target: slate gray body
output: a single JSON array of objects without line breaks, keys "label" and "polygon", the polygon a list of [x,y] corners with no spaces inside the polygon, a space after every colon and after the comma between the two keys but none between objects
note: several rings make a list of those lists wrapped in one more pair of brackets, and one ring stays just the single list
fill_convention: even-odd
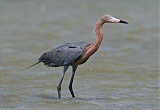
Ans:
[{"label": "slate gray body", "polygon": [[83,53],[84,50],[86,46],[90,45],[89,43],[81,42],[76,43],[74,42],[70,42],[72,43],[67,43],[56,48],[48,52],[46,52],[39,58],[39,62],[43,62],[45,65],[53,67],[65,66],[69,65],[69,66],[73,64],[76,61],[82,57]]}]

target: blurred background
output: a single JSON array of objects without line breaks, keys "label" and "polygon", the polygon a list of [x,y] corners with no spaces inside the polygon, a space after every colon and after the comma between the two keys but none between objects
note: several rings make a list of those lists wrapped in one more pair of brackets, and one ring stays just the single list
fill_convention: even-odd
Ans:
[{"label": "blurred background", "polygon": [[[158,109],[159,97],[159,32],[159,0],[85,0],[0,0],[0,108],[13,109],[52,109],[57,110],[61,109],[72,110],[89,110],[124,109],[147,110],[154,110]],[[41,54],[67,42],[85,41],[91,43],[94,41],[95,37],[94,30],[95,24],[99,18],[106,14],[110,14],[115,17],[128,22],[128,25],[122,24],[105,24],[103,27],[104,38],[100,48],[84,65],[79,66],[75,78],[73,86],[75,92],[76,98],[71,98],[68,88],[68,86],[71,74],[71,69],[68,70],[62,85],[62,100],[57,100],[57,87],[63,68],[48,68],[40,64],[30,69],[23,71],[20,70],[29,66],[37,61]]]}]

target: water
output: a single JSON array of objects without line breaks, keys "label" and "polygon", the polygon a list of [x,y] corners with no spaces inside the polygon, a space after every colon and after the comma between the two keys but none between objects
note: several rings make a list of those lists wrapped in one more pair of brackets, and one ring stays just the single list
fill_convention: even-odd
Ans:
[{"label": "water", "polygon": [[[143,0],[133,0],[135,1],[122,0],[120,3],[119,0],[97,0],[87,0],[89,1],[81,0],[56,1],[48,0],[49,1],[37,0],[32,1],[30,0],[23,1],[11,0],[0,0],[0,57],[0,109],[29,109],[33,110],[37,109],[68,110],[101,110],[99,109],[108,110],[130,109],[137,110],[154,110],[159,109],[159,44],[159,29],[158,25],[159,21],[158,8],[158,1],[156,0],[149,1]],[[100,49],[83,65],[79,66],[78,70],[77,70],[73,86],[76,97],[72,99],[69,92],[68,87],[71,74],[71,69],[68,70],[62,85],[62,99],[57,99],[57,85],[61,76],[62,68],[48,68],[40,64],[32,68],[25,71],[20,70],[36,62],[41,54],[66,42],[79,41],[93,42],[95,37],[93,32],[95,23],[100,17],[107,13],[130,23],[128,25],[120,24],[106,24],[103,26],[104,38]]]}]

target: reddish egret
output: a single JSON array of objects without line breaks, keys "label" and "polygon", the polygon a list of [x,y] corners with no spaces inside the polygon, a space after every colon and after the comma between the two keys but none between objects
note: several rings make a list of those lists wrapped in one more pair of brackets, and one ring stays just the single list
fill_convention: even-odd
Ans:
[{"label": "reddish egret", "polygon": [[56,48],[48,52],[45,52],[38,60],[38,62],[29,67],[27,68],[29,68],[41,62],[43,62],[45,66],[46,65],[50,67],[58,67],[62,66],[64,67],[62,76],[59,83],[57,87],[58,94],[58,98],[61,98],[61,85],[66,72],[70,65],[71,67],[72,65],[72,74],[69,85],[69,90],[73,98],[74,97],[75,97],[72,87],[72,85],[75,73],[78,66],[79,65],[85,63],[89,58],[92,55],[97,51],[101,43],[103,38],[102,25],[105,23],[121,23],[128,24],[126,21],[120,20],[108,14],[103,16],[97,21],[95,29],[96,37],[94,43],[78,42],[74,43],[76,42],[67,43]]}]

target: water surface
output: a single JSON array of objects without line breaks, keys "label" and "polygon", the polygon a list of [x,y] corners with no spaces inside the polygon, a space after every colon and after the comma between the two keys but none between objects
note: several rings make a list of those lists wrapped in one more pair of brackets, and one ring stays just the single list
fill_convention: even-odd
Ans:
[{"label": "water surface", "polygon": [[[24,1],[12,0],[1,0],[0,3],[0,71],[0,109],[29,109],[33,110],[37,109],[68,110],[108,110],[130,109],[137,110],[158,110],[159,98],[159,29],[158,25],[159,21],[158,10],[158,1],[156,0],[149,1],[143,0],[134,0],[130,1],[126,0],[118,1],[120,0],[97,0],[99,1],[93,0],[68,0],[54,1],[50,0],[46,1],[42,0],[28,0]],[[103,26],[104,38],[100,49],[85,64],[80,66],[77,70],[73,86],[76,97],[72,99],[68,89],[68,86],[71,74],[71,69],[68,70],[62,85],[62,99],[57,99],[57,85],[61,76],[62,68],[48,68],[40,64],[32,68],[22,72],[21,69],[35,63],[41,54],[67,42],[80,41],[93,42],[95,38],[95,34],[93,32],[96,21],[103,15],[107,13],[124,20],[128,21],[129,25],[119,24],[106,24]]]}]

